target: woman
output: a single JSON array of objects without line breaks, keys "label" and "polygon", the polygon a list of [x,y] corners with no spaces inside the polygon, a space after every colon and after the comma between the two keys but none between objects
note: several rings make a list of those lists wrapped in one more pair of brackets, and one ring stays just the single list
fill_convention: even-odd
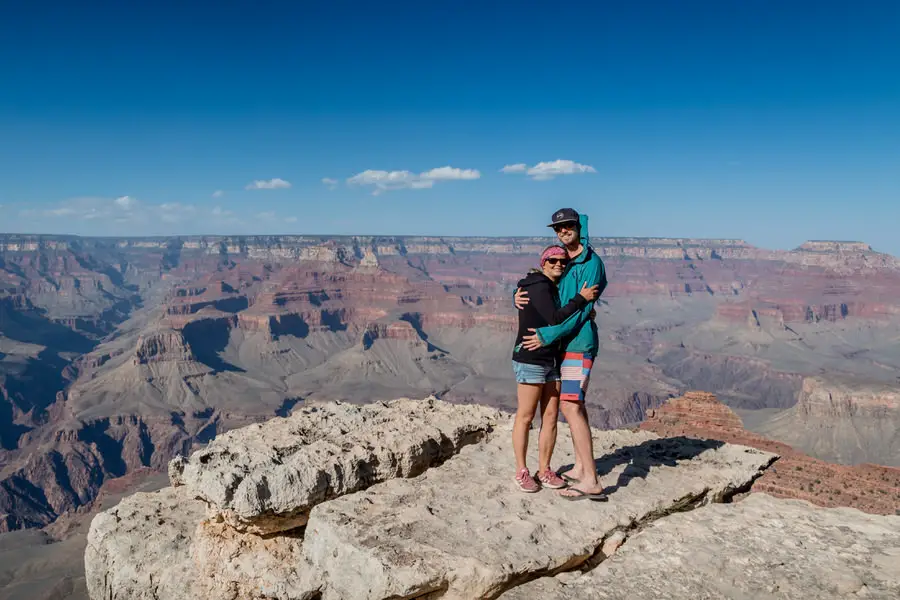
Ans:
[{"label": "woman", "polygon": [[[578,295],[564,307],[560,309],[556,284],[562,276],[568,261],[567,253],[562,246],[551,245],[543,251],[540,258],[540,270],[532,270],[517,286],[527,291],[530,301],[519,313],[518,332],[513,354],[513,367],[516,378],[518,407],[513,430],[513,443],[516,461],[516,483],[521,490],[529,493],[538,491],[542,485],[554,489],[562,488],[567,484],[549,466],[556,439],[560,373],[560,346],[556,344],[529,350],[523,347],[523,337],[535,328],[558,324],[598,297],[598,288],[584,286]],[[541,427],[539,437],[539,467],[536,481],[527,467],[526,460],[529,431],[539,403],[541,408]]]}]

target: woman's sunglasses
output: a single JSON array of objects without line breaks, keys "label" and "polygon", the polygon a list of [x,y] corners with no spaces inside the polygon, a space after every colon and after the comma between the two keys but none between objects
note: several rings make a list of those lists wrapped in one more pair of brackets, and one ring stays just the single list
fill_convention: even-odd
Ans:
[{"label": "woman's sunglasses", "polygon": [[550,257],[552,258],[548,258],[544,261],[552,265],[560,264],[562,266],[566,266],[568,263],[568,259],[560,258],[554,258]]}]

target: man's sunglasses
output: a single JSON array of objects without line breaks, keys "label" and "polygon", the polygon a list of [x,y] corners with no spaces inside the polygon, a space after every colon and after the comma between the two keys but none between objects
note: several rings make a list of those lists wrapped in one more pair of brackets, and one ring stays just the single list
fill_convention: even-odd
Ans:
[{"label": "man's sunglasses", "polygon": [[557,224],[552,227],[555,232],[558,232],[564,230],[573,230],[576,228],[576,224],[573,222],[567,222],[563,223]]},{"label": "man's sunglasses", "polygon": [[560,258],[554,258],[550,257],[552,258],[548,258],[544,261],[552,265],[560,264],[561,266],[565,266],[569,263],[568,259]]}]

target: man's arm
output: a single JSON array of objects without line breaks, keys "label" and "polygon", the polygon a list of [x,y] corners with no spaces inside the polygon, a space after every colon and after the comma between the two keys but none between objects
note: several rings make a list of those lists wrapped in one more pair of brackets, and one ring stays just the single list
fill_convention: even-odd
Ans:
[{"label": "man's arm", "polygon": [[[575,313],[558,325],[547,326],[537,329],[535,333],[543,346],[549,345],[574,332],[588,320],[594,303],[589,301]],[[607,280],[604,266],[601,260],[592,261],[586,265],[582,283],[590,286],[598,285],[600,294],[607,287]]]},{"label": "man's arm", "polygon": [[[561,308],[556,307],[555,297],[556,290],[549,284],[535,291],[531,303],[542,319],[551,325],[556,325],[562,322],[588,304],[588,300],[580,293],[575,296],[571,301]],[[529,289],[535,289],[534,285]]]}]

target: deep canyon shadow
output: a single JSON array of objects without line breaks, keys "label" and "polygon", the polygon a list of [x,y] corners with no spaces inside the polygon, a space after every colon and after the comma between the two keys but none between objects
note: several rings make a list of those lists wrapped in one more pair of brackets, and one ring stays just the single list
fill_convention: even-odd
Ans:
[{"label": "deep canyon shadow", "polygon": [[231,327],[226,319],[202,319],[191,322],[184,326],[182,333],[185,340],[189,345],[195,358],[217,372],[229,371],[236,372],[244,372],[244,370],[224,360],[220,355],[229,342]]}]

